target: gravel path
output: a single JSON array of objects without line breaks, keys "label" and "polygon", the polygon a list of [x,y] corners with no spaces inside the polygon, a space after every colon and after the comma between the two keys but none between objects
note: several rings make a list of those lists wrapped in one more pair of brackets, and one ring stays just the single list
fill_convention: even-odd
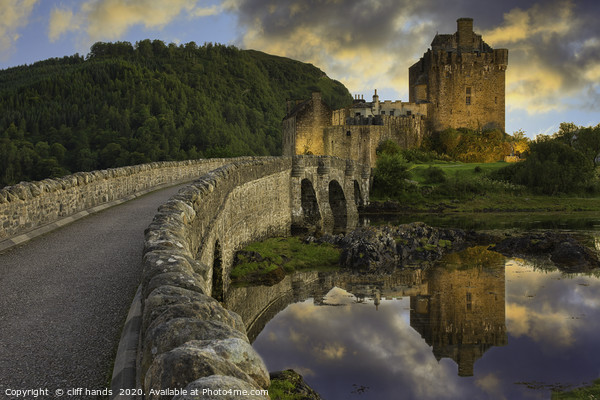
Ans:
[{"label": "gravel path", "polygon": [[[143,232],[152,220],[158,206],[165,202],[183,186],[177,186],[155,192],[87,217],[0,254],[0,399],[15,397],[7,395],[7,389],[48,389],[51,396],[37,398],[54,398],[57,389],[65,390],[64,398],[96,398],[96,396],[68,396],[66,391],[72,388],[99,390],[107,388],[122,328],[130,305],[140,281]],[[35,398],[30,394],[24,398]]]}]

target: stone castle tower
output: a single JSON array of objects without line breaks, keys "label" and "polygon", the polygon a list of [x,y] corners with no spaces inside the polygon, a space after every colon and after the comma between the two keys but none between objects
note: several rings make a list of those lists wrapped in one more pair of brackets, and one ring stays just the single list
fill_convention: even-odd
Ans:
[{"label": "stone castle tower", "polygon": [[417,103],[429,103],[429,121],[431,130],[464,127],[475,129],[500,128],[503,132],[505,128],[505,72],[508,60],[508,49],[493,49],[483,41],[481,36],[473,32],[473,18],[459,18],[457,22],[457,32],[453,34],[436,34],[429,49],[420,60],[409,68],[409,101]]},{"label": "stone castle tower", "polygon": [[427,51],[420,60],[409,68],[409,101],[380,101],[375,89],[372,102],[356,96],[353,104],[343,109],[331,110],[323,101],[320,93],[313,93],[312,98],[302,101],[288,102],[287,114],[283,121],[283,156],[299,154],[329,155],[358,161],[375,167],[377,146],[383,141],[392,140],[403,148],[416,148],[420,146],[424,138],[432,132],[448,128],[495,129],[505,130],[505,72],[508,60],[508,49],[493,49],[483,41],[481,36],[473,32],[473,18],[459,18],[457,33],[436,35]]}]

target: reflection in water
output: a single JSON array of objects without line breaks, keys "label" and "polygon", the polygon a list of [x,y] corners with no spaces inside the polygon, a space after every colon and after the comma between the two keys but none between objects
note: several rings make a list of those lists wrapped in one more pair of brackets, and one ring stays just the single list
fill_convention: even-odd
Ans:
[{"label": "reflection in water", "polygon": [[582,275],[564,275],[556,270],[539,269],[520,260],[509,259],[481,248],[451,255],[436,267],[401,271],[392,276],[365,277],[340,273],[328,274],[312,272],[289,276],[276,286],[236,289],[228,294],[228,306],[241,314],[255,338],[254,347],[264,358],[270,371],[294,368],[326,399],[391,399],[400,397],[405,399],[504,398],[549,398],[550,389],[584,384],[598,377],[597,359],[600,354],[600,345],[595,338],[600,325],[600,278]]},{"label": "reflection in water", "polygon": [[429,288],[429,294],[410,297],[411,311],[410,316],[411,326],[420,333],[429,345],[433,347],[433,353],[438,361],[445,357],[453,359],[458,365],[458,375],[463,376],[472,376],[474,363],[492,346],[504,346],[507,342],[505,319],[505,291],[504,260],[501,255],[475,248],[447,257],[445,268],[431,268],[426,275]]}]

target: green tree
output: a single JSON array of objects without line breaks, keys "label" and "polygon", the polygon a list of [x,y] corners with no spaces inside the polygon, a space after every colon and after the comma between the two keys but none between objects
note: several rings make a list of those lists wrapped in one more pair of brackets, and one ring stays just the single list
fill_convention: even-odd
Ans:
[{"label": "green tree", "polygon": [[537,141],[531,144],[526,160],[518,163],[512,164],[497,171],[491,176],[497,179],[510,181],[517,184],[524,185],[539,193],[548,194],[564,193],[581,191],[590,183],[593,177],[593,163],[580,152],[572,148],[560,139]]},{"label": "green tree", "polygon": [[581,128],[577,131],[575,140],[574,141],[574,147],[578,150],[592,162],[595,168],[598,164],[598,158],[600,155],[600,123],[594,127]]},{"label": "green tree", "polygon": [[406,190],[407,186],[406,180],[410,178],[410,173],[408,169],[409,165],[400,154],[391,154],[384,152],[378,156],[374,173],[373,189],[377,195],[385,197],[391,196],[394,197],[399,195]]}]

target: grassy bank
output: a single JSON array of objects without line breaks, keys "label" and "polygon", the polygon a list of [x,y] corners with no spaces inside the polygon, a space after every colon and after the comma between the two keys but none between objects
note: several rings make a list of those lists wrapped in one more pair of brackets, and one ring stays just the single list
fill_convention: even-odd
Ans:
[{"label": "grassy bank", "polygon": [[535,194],[525,187],[491,179],[488,175],[508,164],[504,162],[483,163],[433,162],[426,164],[413,164],[408,167],[410,183],[406,184],[401,192],[392,197],[382,194],[375,188],[372,193],[371,201],[380,202],[390,200],[400,202],[406,212],[427,212],[468,213],[495,212],[499,213],[514,212],[532,212],[549,213],[558,212],[575,213],[600,211],[600,196],[593,196],[565,194],[552,196]]},{"label": "grassy bank", "polygon": [[270,238],[263,241],[251,243],[236,254],[236,261],[230,276],[234,282],[238,282],[257,278],[278,272],[283,274],[306,269],[330,269],[338,267],[340,250],[332,245],[328,244],[303,243],[299,237],[289,237],[285,238]]}]

